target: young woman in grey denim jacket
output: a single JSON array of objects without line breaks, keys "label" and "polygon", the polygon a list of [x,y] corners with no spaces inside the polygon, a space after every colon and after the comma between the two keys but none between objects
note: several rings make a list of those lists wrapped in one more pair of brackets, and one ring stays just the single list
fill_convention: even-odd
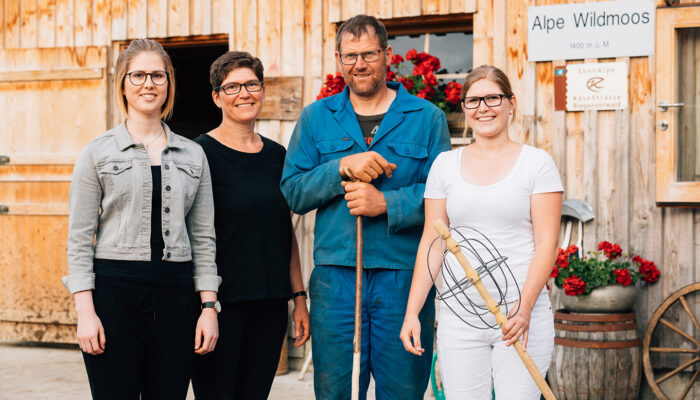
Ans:
[{"label": "young woman in grey denim jacket", "polygon": [[68,247],[69,273],[62,282],[74,295],[78,317],[77,336],[83,353],[93,398],[98,399],[184,399],[187,393],[192,353],[204,354],[213,350],[218,337],[217,314],[218,310],[217,293],[220,282],[215,263],[215,236],[211,179],[205,154],[199,145],[175,134],[160,120],[172,114],[175,92],[174,71],[170,58],[158,42],[147,39],[137,39],[119,56],[114,73],[115,99],[126,119],[121,125],[104,133],[89,143],[76,162],[71,185]]}]

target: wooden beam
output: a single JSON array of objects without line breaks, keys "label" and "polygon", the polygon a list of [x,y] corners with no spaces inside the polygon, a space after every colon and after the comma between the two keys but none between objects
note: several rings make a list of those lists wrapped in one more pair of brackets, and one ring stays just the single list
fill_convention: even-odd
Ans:
[{"label": "wooden beam", "polygon": [[270,119],[275,120],[295,120],[299,117],[302,107],[302,97],[303,79],[300,75],[295,77],[274,77],[266,78],[264,82],[265,86],[265,104],[258,118],[262,120]]},{"label": "wooden beam", "polygon": [[473,14],[469,13],[461,13],[457,14],[416,16],[387,19],[380,19],[385,26],[389,36],[400,35],[419,32],[438,33],[461,32],[472,32],[473,28]]},{"label": "wooden beam", "polygon": [[70,69],[40,70],[12,71],[6,72],[0,72],[0,82],[43,81],[75,80],[86,79],[101,79],[105,71],[101,68],[72,68]]}]

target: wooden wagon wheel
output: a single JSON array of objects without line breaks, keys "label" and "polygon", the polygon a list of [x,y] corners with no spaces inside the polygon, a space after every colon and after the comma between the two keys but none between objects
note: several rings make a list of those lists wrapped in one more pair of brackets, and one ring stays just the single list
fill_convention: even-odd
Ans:
[{"label": "wooden wagon wheel", "polygon": [[[657,309],[650,320],[644,338],[642,352],[644,372],[648,383],[657,398],[664,400],[670,400],[669,395],[663,392],[659,385],[685,370],[694,366],[696,371],[684,386],[679,398],[683,400],[693,387],[694,383],[700,374],[700,338],[700,325],[689,304],[694,305],[696,300],[700,302],[700,282],[689,285],[680,289],[667,298]],[[658,373],[652,364],[651,353],[680,354],[688,354],[691,358],[674,369]],[[693,348],[681,347],[651,347],[651,340],[656,330],[659,336],[661,333],[670,335],[675,333],[684,339]],[[690,318],[695,331],[687,332],[677,325],[668,320],[669,315],[664,318],[665,313],[676,303],[681,305],[683,310],[679,316]],[[691,302],[686,299],[692,296],[699,296]]]}]

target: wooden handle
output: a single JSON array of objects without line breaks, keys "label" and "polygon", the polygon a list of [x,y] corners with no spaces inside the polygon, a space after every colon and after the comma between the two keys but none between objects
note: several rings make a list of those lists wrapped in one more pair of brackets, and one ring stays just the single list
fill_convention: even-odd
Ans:
[{"label": "wooden handle", "polygon": [[[467,277],[472,280],[474,286],[484,300],[489,311],[494,315],[500,328],[507,322],[507,317],[501,312],[498,304],[486,289],[478,274],[470,264],[466,257],[462,252],[458,244],[452,237],[447,225],[442,220],[438,219],[434,221],[433,226],[445,242],[448,248],[455,256],[462,267]],[[513,345],[529,373],[530,373],[545,399],[550,400],[556,400],[556,398],[544,379],[536,365],[530,356],[523,347],[521,342],[518,339]]]},{"label": "wooden handle", "polygon": [[[359,400],[359,383],[360,371],[361,349],[362,306],[362,289],[363,267],[363,230],[362,217],[357,215],[356,220],[356,277],[355,300],[355,312],[353,350],[353,359],[351,400]],[[346,173],[350,172],[346,168]]]},{"label": "wooden handle", "polygon": [[[351,379],[351,400],[359,400],[359,382],[360,370],[361,348],[361,331],[362,321],[361,317],[362,309],[362,292],[363,248],[363,235],[362,220],[361,216],[356,216],[356,274],[354,327],[353,350],[353,363]],[[354,182],[358,181],[351,172],[347,166],[343,168],[347,178]]]},{"label": "wooden handle", "polygon": [[356,238],[357,243],[356,246],[356,273],[355,308],[355,319],[354,334],[355,338],[353,347],[354,353],[359,353],[361,345],[360,339],[361,335],[362,290],[362,286],[363,256],[362,252],[363,246],[363,233],[361,216],[357,216],[356,221],[356,229],[357,233]]}]

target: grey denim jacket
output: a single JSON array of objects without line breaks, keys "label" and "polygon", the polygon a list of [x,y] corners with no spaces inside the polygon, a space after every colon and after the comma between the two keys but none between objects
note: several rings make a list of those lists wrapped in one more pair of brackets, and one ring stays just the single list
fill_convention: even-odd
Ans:
[{"label": "grey denim jacket", "polygon": [[[63,283],[71,293],[95,289],[93,258],[135,261],[149,261],[151,257],[150,247],[152,194],[153,184],[148,153],[142,144],[134,144],[123,123],[91,141],[80,154],[74,168],[70,189],[69,206],[68,258],[69,275],[62,278]],[[222,278],[217,276],[213,197],[210,171],[204,151],[199,145],[172,132],[166,124],[162,123],[167,136],[167,144],[161,156],[162,184],[162,232],[165,244],[163,260],[180,262],[192,260],[194,265],[194,286],[196,291],[217,291]]]}]

